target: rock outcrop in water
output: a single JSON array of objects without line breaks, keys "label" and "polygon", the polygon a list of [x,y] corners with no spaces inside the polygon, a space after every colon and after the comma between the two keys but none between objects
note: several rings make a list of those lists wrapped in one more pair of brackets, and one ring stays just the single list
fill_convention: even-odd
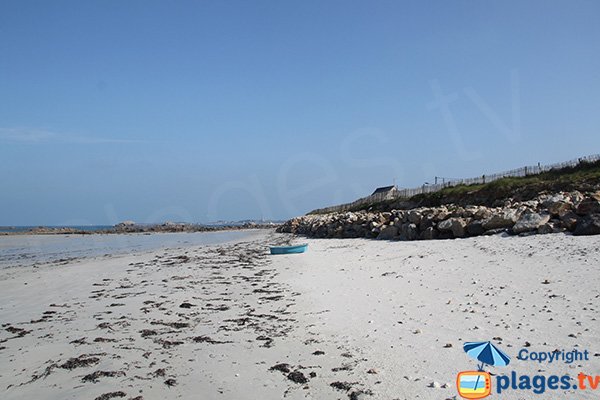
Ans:
[{"label": "rock outcrop in water", "polygon": [[387,212],[377,212],[363,211],[301,216],[287,221],[278,228],[278,232],[299,234],[317,238],[372,238],[386,240],[422,240],[460,238],[504,232],[522,235],[571,232],[575,235],[585,235],[600,234],[600,191],[584,194],[578,191],[538,195],[535,199],[527,201],[516,201],[509,199],[500,207],[447,205],[436,207],[423,207],[406,210],[394,210]]}]

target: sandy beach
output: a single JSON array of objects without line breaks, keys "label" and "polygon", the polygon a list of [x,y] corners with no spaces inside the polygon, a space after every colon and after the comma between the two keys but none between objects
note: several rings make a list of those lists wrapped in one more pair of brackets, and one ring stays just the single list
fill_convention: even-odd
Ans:
[{"label": "sandy beach", "polygon": [[[462,351],[463,342],[493,340],[512,358],[510,366],[487,369],[493,373],[577,375],[580,371],[596,375],[600,369],[598,306],[600,295],[600,238],[560,234],[513,237],[499,235],[450,240],[394,242],[359,239],[305,239],[265,230],[244,241],[76,261],[62,265],[12,268],[0,270],[0,392],[3,399],[283,399],[451,399],[456,397],[455,378],[459,371],[476,369],[476,362]],[[517,359],[517,353],[524,348],[534,352],[561,350],[590,350],[590,360],[552,364]],[[309,252],[299,255],[270,256],[266,244],[309,242]],[[533,398],[531,391],[505,390],[502,399]],[[569,398],[586,399],[598,398],[593,391],[568,391]],[[549,391],[534,398],[555,398],[564,391]]]}]

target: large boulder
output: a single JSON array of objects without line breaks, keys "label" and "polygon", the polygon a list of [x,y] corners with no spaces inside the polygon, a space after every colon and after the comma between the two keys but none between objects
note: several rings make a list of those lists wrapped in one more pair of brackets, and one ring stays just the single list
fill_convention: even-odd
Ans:
[{"label": "large boulder", "polygon": [[523,213],[520,217],[515,224],[512,229],[515,234],[532,231],[536,230],[547,223],[550,219],[550,214],[541,214],[533,212]]},{"label": "large boulder", "polygon": [[596,235],[600,234],[600,214],[590,214],[582,218],[578,221],[574,231],[573,230],[573,235],[579,236],[582,235]]},{"label": "large boulder", "polygon": [[424,240],[428,240],[437,239],[438,237],[438,232],[435,228],[431,227],[428,227],[424,230],[422,230],[419,236],[419,239]]},{"label": "large boulder", "polygon": [[452,222],[451,219],[447,219],[447,220],[442,221],[437,224],[437,228],[441,231],[450,231],[452,226]]},{"label": "large boulder", "polygon": [[573,235],[593,235],[600,234],[600,214],[592,214],[586,216],[579,220],[575,229],[573,232]]},{"label": "large boulder", "polygon": [[556,233],[564,232],[567,230],[562,222],[562,221],[555,219],[551,219],[549,222],[538,228],[537,233],[541,234]]},{"label": "large boulder", "polygon": [[515,224],[518,219],[520,215],[519,211],[515,209],[503,209],[497,212],[493,212],[492,215],[482,221],[482,226],[487,230],[492,230],[506,228],[511,228]]},{"label": "large boulder", "polygon": [[565,213],[571,210],[573,205],[569,202],[563,201],[558,201],[548,205],[547,210],[551,215],[560,215]]},{"label": "large boulder", "polygon": [[450,213],[446,207],[444,206],[440,206],[442,207],[437,208],[434,213],[434,217],[435,221],[439,221],[438,222],[446,219],[450,214]]},{"label": "large boulder", "polygon": [[476,220],[472,220],[467,226],[467,231],[468,235],[473,236],[477,236],[481,235],[485,232],[485,228],[483,228],[482,221]]},{"label": "large boulder", "polygon": [[585,198],[577,205],[576,212],[578,215],[584,215],[595,214],[600,213],[600,192],[597,192]]},{"label": "large boulder", "polygon": [[396,226],[392,225],[390,226],[384,226],[380,231],[377,237],[378,240],[391,240],[397,237],[398,235],[398,229]]},{"label": "large boulder", "polygon": [[421,212],[416,210],[410,210],[407,217],[408,221],[409,222],[417,225],[421,222],[422,216]]},{"label": "large boulder", "polygon": [[575,228],[580,218],[578,215],[571,211],[570,211],[563,214],[559,217],[562,224],[568,231],[573,231]]},{"label": "large boulder", "polygon": [[420,224],[419,225],[419,229],[420,231],[424,231],[428,228],[432,227],[435,225],[434,220],[432,216],[424,216],[421,220]]},{"label": "large boulder", "polygon": [[443,231],[451,231],[454,237],[460,238],[466,236],[465,226],[467,226],[467,222],[462,218],[450,218],[440,222],[437,226],[438,230]]},{"label": "large boulder", "polygon": [[418,229],[416,225],[412,223],[407,223],[403,224],[400,230],[400,240],[414,240],[418,239],[419,235]]},{"label": "large boulder", "polygon": [[483,220],[488,218],[492,216],[492,210],[486,207],[481,206],[478,209],[474,214],[474,218],[478,220]]}]

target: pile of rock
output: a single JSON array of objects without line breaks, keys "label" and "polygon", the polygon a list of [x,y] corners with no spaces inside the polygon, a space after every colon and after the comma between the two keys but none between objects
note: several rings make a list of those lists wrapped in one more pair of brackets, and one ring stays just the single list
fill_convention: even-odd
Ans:
[{"label": "pile of rock", "polygon": [[387,212],[372,212],[364,211],[302,216],[289,220],[278,228],[278,232],[293,233],[319,238],[373,238],[387,240],[421,240],[459,238],[505,232],[522,235],[556,233],[568,231],[576,235],[587,235],[600,234],[600,192],[582,194],[578,191],[539,195],[530,201],[518,202],[508,198],[502,207],[444,205],[439,207],[423,207],[406,210],[394,210]]}]

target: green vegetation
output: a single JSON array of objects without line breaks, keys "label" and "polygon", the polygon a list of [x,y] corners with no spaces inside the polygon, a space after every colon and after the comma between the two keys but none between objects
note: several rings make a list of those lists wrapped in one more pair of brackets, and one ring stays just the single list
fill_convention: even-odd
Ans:
[{"label": "green vegetation", "polygon": [[486,184],[460,185],[445,188],[437,192],[417,195],[409,199],[387,201],[363,206],[359,209],[371,209],[379,211],[410,208],[417,206],[436,206],[453,203],[463,205],[471,204],[476,205],[497,206],[509,197],[521,201],[529,200],[546,191],[551,192],[579,190],[584,191],[594,191],[600,189],[600,161],[594,162],[583,162],[575,166],[552,170],[538,174],[521,177],[512,177],[502,178]]}]

